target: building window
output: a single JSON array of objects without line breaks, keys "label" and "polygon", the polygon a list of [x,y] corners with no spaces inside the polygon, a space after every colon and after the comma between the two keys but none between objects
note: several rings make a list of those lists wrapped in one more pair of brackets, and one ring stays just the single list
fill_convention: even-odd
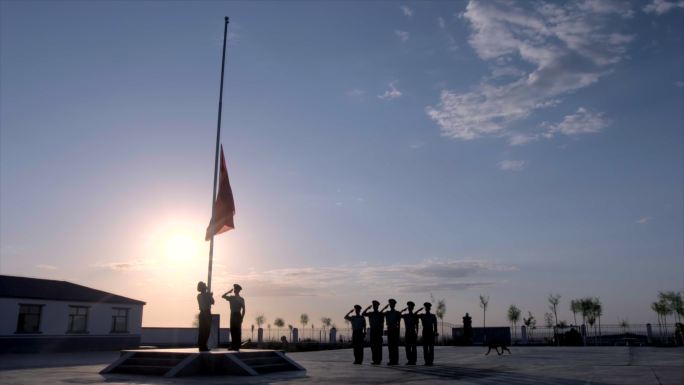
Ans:
[{"label": "building window", "polygon": [[42,307],[44,305],[39,305],[19,304],[19,312],[16,333],[40,333],[40,322]]},{"label": "building window", "polygon": [[69,314],[68,333],[87,333],[88,307],[82,306],[69,306]]},{"label": "building window", "polygon": [[129,308],[113,308],[112,323],[112,333],[124,333],[128,332],[128,318]]}]

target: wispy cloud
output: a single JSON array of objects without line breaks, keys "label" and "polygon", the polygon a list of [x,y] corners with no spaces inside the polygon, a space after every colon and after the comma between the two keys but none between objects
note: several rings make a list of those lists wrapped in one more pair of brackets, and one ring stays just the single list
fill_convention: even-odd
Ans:
[{"label": "wispy cloud", "polygon": [[93,267],[98,269],[102,269],[116,271],[138,271],[145,270],[154,266],[148,261],[140,259],[133,259],[135,260],[102,263],[91,265]]},{"label": "wispy cloud", "polygon": [[395,85],[396,82],[390,82],[389,85],[389,89],[384,92],[384,93],[377,96],[379,98],[383,100],[390,100],[398,98],[402,96],[402,92],[397,89]]},{"label": "wispy cloud", "polygon": [[50,270],[56,270],[57,268],[56,266],[45,264],[38,264],[34,266],[39,269]]},{"label": "wispy cloud", "polygon": [[684,81],[677,81],[673,83],[677,87],[684,87]]},{"label": "wispy cloud", "polygon": [[425,293],[433,291],[446,291],[461,290],[473,287],[489,286],[500,280],[492,276],[514,272],[518,270],[515,266],[476,260],[430,260],[417,263],[375,266],[365,265],[277,269],[264,271],[253,271],[232,275],[223,275],[216,279],[217,286],[226,286],[238,281],[251,296],[332,296],[342,292],[347,293]]},{"label": "wispy cloud", "polygon": [[352,89],[344,93],[347,95],[345,96],[359,98],[365,96],[366,92],[365,90],[359,89]]},{"label": "wispy cloud", "polygon": [[399,38],[402,43],[408,41],[408,40],[410,36],[409,32],[405,31],[397,30],[395,30],[395,35]]},{"label": "wispy cloud", "polygon": [[[471,30],[469,42],[481,59],[492,64],[491,74],[468,92],[442,90],[439,104],[426,108],[427,115],[440,126],[443,135],[454,139],[467,140],[488,136],[493,136],[510,138],[513,134],[510,130],[512,123],[527,118],[537,110],[559,105],[562,96],[595,83],[625,56],[627,46],[633,37],[609,30],[613,27],[610,17],[614,15],[625,17],[630,9],[615,2],[597,2],[541,3],[533,8],[528,2],[478,1],[472,0],[462,15],[469,23]],[[516,60],[523,62],[520,68],[510,65]],[[520,143],[524,135],[513,141]],[[530,71],[520,69],[531,66]],[[527,138],[535,138],[528,132]]]},{"label": "wispy cloud", "polygon": [[400,8],[404,15],[408,17],[412,17],[413,15],[413,10],[407,6],[403,5],[405,6],[400,6]]},{"label": "wispy cloud", "polygon": [[648,223],[652,219],[649,217],[640,217],[636,222],[636,223],[643,225]]},{"label": "wispy cloud", "polygon": [[643,7],[643,11],[647,13],[654,13],[658,15],[664,14],[674,9],[679,8],[684,8],[684,0],[677,0],[673,1],[665,0],[653,0],[652,2]]},{"label": "wispy cloud", "polygon": [[544,122],[541,126],[547,129],[545,136],[550,137],[557,133],[560,133],[566,135],[574,135],[592,133],[596,133],[609,125],[609,121],[605,118],[603,113],[594,113],[582,107],[580,107],[574,114],[566,115],[561,122],[554,124]]},{"label": "wispy cloud", "polygon": [[523,160],[503,160],[498,163],[500,169],[504,171],[512,171],[516,172],[521,171],[526,167],[527,162]]},{"label": "wispy cloud", "polygon": [[440,16],[440,17],[437,18],[437,21],[438,25],[441,29],[445,29],[446,26],[445,19]]}]

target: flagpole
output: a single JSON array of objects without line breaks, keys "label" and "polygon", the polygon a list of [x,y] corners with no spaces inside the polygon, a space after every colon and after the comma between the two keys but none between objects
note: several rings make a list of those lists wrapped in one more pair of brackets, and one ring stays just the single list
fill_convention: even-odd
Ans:
[{"label": "flagpole", "polygon": [[[214,166],[215,164],[214,172],[212,196],[211,206],[212,208],[212,222],[214,217],[214,209],[216,196],[218,167],[219,150],[222,114],[222,102],[223,94],[224,74],[226,51],[227,30],[229,22],[229,17],[225,17],[222,59],[220,83],[220,92],[218,110],[218,116]],[[208,274],[207,284],[208,292],[211,292],[212,271],[213,257],[214,235],[212,230],[209,251]]]}]

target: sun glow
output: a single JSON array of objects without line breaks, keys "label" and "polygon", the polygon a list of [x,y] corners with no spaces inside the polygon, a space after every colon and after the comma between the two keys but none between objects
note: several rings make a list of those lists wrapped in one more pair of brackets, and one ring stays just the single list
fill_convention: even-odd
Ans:
[{"label": "sun glow", "polygon": [[173,232],[166,237],[163,244],[164,250],[164,255],[170,262],[179,263],[189,261],[193,259],[197,256],[199,248],[199,241],[189,233],[185,232]]}]

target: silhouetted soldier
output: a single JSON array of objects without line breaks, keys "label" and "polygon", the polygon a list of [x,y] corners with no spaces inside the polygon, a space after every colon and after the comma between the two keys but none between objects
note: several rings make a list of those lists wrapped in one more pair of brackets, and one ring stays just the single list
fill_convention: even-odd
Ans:
[{"label": "silhouetted soldier", "polygon": [[211,305],[214,304],[213,293],[208,292],[206,284],[200,280],[197,285],[197,290],[199,293],[197,296],[197,300],[200,312],[198,321],[198,340],[197,344],[200,351],[209,351],[207,344],[210,333],[211,323]]},{"label": "silhouetted soldier", "polygon": [[377,365],[381,363],[382,359],[382,348],[383,338],[382,340],[384,325],[384,315],[378,308],[380,303],[376,300],[372,301],[373,312],[367,312],[372,306],[368,306],[363,312],[362,315],[368,317],[370,329],[370,341],[372,357],[372,364]]},{"label": "silhouetted soldier", "polygon": [[467,345],[471,345],[472,343],[472,319],[467,312],[463,318],[462,317],[463,325],[463,334],[464,344]]},{"label": "silhouetted soldier", "polygon": [[[231,344],[230,350],[239,351],[241,344],[241,336],[242,322],[245,312],[245,300],[240,295],[242,288],[239,284],[233,284],[234,288],[225,293],[222,297],[230,303],[230,322]],[[235,295],[228,295],[234,291]]]},{"label": "silhouetted soldier", "polygon": [[[344,318],[350,322],[352,327],[352,341],[354,356],[354,364],[362,364],[363,360],[363,346],[366,333],[366,322],[365,317],[360,314],[361,310],[361,306],[357,304],[358,305],[354,305],[354,309],[349,311]],[[355,315],[351,316],[349,315],[355,311]]]},{"label": "silhouetted soldier", "polygon": [[389,360],[388,365],[398,365],[399,355],[400,326],[401,314],[399,311],[395,310],[396,300],[389,298],[388,303],[383,310],[389,306],[390,310],[384,312],[384,314],[387,326],[388,346]]},{"label": "silhouetted soldier", "polygon": [[[421,321],[423,328],[423,332],[422,336],[423,340],[423,349],[425,364],[427,366],[432,366],[434,359],[434,350],[435,338],[439,335],[437,332],[437,319],[434,314],[430,313],[431,303],[425,302],[424,304],[425,314],[420,315]],[[420,312],[420,308],[416,313]]]},{"label": "silhouetted soldier", "polygon": [[418,320],[418,316],[413,311],[415,304],[411,301],[409,301],[406,308],[401,311],[401,313],[408,310],[407,314],[401,315],[404,321],[405,331],[405,346],[407,361],[407,365],[415,365],[417,360],[417,346]]}]

